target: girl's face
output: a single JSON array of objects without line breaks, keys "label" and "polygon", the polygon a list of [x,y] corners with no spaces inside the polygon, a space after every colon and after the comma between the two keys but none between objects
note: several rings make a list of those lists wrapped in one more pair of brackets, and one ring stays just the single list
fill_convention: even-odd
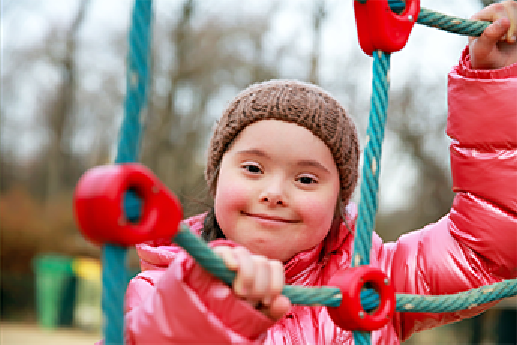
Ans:
[{"label": "girl's face", "polygon": [[248,126],[240,132],[227,152],[223,156],[220,167],[215,196],[215,212],[219,225],[227,238],[246,247],[253,253],[262,255],[285,262],[299,252],[310,249],[320,243],[326,236],[333,220],[340,187],[339,174],[332,155],[326,144],[305,128],[292,123],[275,120],[262,120]]}]

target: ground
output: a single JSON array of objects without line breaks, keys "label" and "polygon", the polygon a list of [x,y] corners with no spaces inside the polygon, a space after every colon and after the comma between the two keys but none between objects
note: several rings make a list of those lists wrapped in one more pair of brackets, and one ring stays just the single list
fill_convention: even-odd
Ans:
[{"label": "ground", "polygon": [[102,339],[102,337],[100,333],[82,331],[77,329],[67,328],[60,328],[52,330],[42,328],[35,324],[30,324],[10,323],[2,322],[0,325],[0,345],[30,345],[34,344],[41,345],[67,345],[71,344],[76,345],[92,345]]}]

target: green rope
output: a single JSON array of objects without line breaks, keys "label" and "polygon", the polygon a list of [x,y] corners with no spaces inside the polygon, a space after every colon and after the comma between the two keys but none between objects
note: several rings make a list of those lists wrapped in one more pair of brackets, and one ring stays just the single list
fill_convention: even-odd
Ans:
[{"label": "green rope", "polygon": [[[401,312],[455,312],[516,295],[517,295],[517,279],[512,279],[459,293],[447,295],[434,296],[403,294],[396,294],[396,311]],[[227,284],[231,286],[236,273],[228,269],[221,257],[214,253],[212,249],[198,236],[191,232],[188,226],[182,223],[178,232],[172,240],[191,255],[200,266]],[[300,305],[338,307],[341,303],[341,293],[338,287],[310,287],[290,285],[286,285],[282,292],[294,304]],[[361,302],[364,310],[374,310],[379,304],[378,294],[373,290],[366,290],[361,293]]]},{"label": "green rope", "polygon": [[457,34],[475,37],[481,35],[490,23],[482,21],[473,21],[445,15],[440,13],[421,8],[417,22],[420,24]]},{"label": "green rope", "polygon": [[[390,63],[390,54],[378,51],[373,52],[373,72],[372,93],[370,105],[369,123],[367,130],[367,141],[363,156],[363,162],[362,179],[360,189],[360,200],[358,210],[358,214],[356,236],[354,240],[354,252],[352,258],[352,267],[363,265],[368,265],[370,261],[370,253],[372,242],[372,236],[375,225],[375,218],[377,213],[378,203],[378,189],[381,161],[382,145],[388,106],[389,75]],[[369,344],[371,336],[370,332],[366,332],[354,331],[354,339],[356,344]]]},{"label": "green rope", "polygon": [[[474,21],[444,14],[424,8],[421,8],[418,16],[417,23],[426,26],[461,35],[472,36],[472,37],[481,35],[490,23],[483,21]],[[400,14],[405,8],[405,3],[400,0],[388,0],[388,4],[393,12]],[[365,4],[366,0],[355,0]]]},{"label": "green rope", "polygon": [[[132,24],[130,29],[128,41],[129,45],[127,75],[127,92],[124,107],[124,115],[120,132],[119,144],[117,148],[116,164],[133,162],[137,161],[140,144],[141,124],[141,113],[146,104],[147,98],[147,90],[149,79],[149,69],[152,5],[152,0],[135,0],[132,16]],[[124,293],[128,283],[128,278],[126,266],[127,248],[112,244],[106,244],[101,248],[103,265],[102,272],[102,307],[104,318],[103,326],[104,344],[123,344],[123,319]],[[141,210],[141,201],[135,193],[126,192],[123,202],[126,219],[133,221],[138,220]]]}]

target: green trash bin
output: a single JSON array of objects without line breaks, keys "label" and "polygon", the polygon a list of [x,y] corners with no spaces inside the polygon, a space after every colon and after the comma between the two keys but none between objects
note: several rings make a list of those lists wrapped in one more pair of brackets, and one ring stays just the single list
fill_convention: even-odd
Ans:
[{"label": "green trash bin", "polygon": [[49,254],[37,256],[34,260],[34,266],[36,286],[36,302],[38,322],[42,327],[49,328],[55,328],[59,326],[63,301],[63,295],[68,282],[73,278],[72,259],[65,256]]}]

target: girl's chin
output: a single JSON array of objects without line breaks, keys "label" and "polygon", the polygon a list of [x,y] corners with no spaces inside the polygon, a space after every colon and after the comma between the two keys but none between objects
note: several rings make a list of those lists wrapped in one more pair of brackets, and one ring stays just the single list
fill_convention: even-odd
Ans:
[{"label": "girl's chin", "polygon": [[283,262],[288,260],[284,257],[286,253],[286,249],[284,245],[279,248],[277,248],[279,242],[272,243],[266,241],[262,241],[259,243],[250,243],[246,246],[250,252],[256,255],[261,255],[266,257],[272,260],[277,260]]}]

